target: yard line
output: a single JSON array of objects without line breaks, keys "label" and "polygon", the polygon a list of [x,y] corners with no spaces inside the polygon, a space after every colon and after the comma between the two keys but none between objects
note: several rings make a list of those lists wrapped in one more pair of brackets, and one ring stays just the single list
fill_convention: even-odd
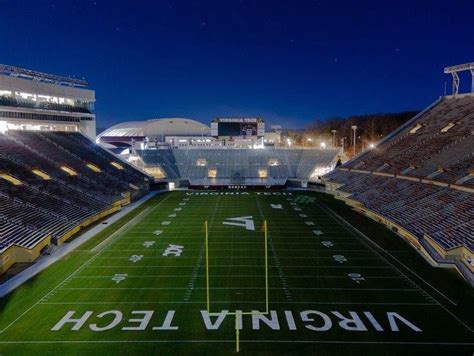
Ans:
[{"label": "yard line", "polygon": [[[276,251],[278,251],[273,244],[272,236],[268,231],[268,241],[270,248],[272,252],[272,256],[277,267],[278,273],[284,294],[287,301],[292,301],[293,297],[290,290],[285,276],[279,260],[278,255]],[[258,208],[261,217],[263,221],[265,218],[257,196],[256,197],[256,204]],[[268,275],[268,278],[273,277],[273,276]]]},{"label": "yard line", "polygon": [[[297,251],[295,252],[302,251],[310,252],[331,251],[367,251],[365,250],[353,250],[355,249],[347,250],[340,250],[334,249],[322,248],[320,249],[293,249],[290,251]],[[217,251],[255,251],[254,249],[250,248],[242,248],[226,249],[222,249],[218,248],[220,249],[210,249],[210,251],[216,250]],[[108,251],[133,251],[138,250],[133,248],[131,249],[108,249]],[[190,251],[199,251],[202,249],[198,248],[188,248],[185,250]],[[288,249],[276,249],[276,248],[273,250],[278,251],[288,251]],[[152,249],[146,248],[144,249],[138,249],[140,251],[149,251]],[[345,244],[349,244],[349,243],[345,243]],[[350,243],[352,245],[355,245],[351,243]]]},{"label": "yard line", "polygon": [[[127,278],[189,278],[189,276],[185,275],[127,275]],[[320,279],[329,278],[348,278],[348,275],[333,276],[319,275],[300,275],[286,275],[286,277],[291,278],[322,278]],[[257,277],[261,278],[265,277],[265,274],[214,274],[213,277]],[[111,275],[80,275],[78,276],[73,276],[70,278],[81,279],[101,279],[114,277]],[[401,279],[400,277],[396,276],[364,276],[365,279]],[[280,272],[276,275],[269,274],[269,278],[281,278]],[[197,275],[197,277],[205,277],[205,275]]]},{"label": "yard line", "polygon": [[[272,301],[272,305],[292,305],[296,304],[309,305],[307,304],[316,305],[386,305],[409,306],[430,306],[439,307],[438,303],[423,303],[415,302],[417,303],[403,302],[364,302],[366,301],[358,302],[332,302],[310,301],[283,301],[285,302]],[[99,305],[120,304],[124,305],[137,304],[196,304],[203,305],[203,301],[122,301],[108,302],[100,301],[78,302],[70,301],[72,302],[43,302],[39,304],[41,305]],[[231,301],[241,304],[264,304],[264,301],[253,301],[244,300],[240,301]],[[230,302],[228,299],[223,301],[213,301],[214,304],[225,304]]]},{"label": "yard line", "polygon": [[[179,340],[175,339],[171,340],[156,339],[140,340],[105,340],[101,339],[93,340],[75,340],[45,340],[9,341],[0,341],[0,344],[102,344],[100,343],[109,344],[151,344],[156,343],[169,344],[206,343],[221,343],[225,344],[230,343],[234,344],[236,339],[218,339],[214,340],[210,339],[184,340]],[[469,346],[474,345],[474,342],[438,342],[386,341],[358,341],[336,340],[297,340],[293,339],[289,340],[275,339],[273,340],[241,340],[240,343],[286,343],[290,344],[295,343],[322,344],[342,344],[393,345],[429,345],[433,346],[437,345],[444,346]]]},{"label": "yard line", "polygon": [[[327,259],[334,260],[333,255],[329,256],[323,256],[317,257],[313,256],[303,257],[299,257],[295,256],[291,257],[280,257],[280,259],[288,259],[292,258],[299,259]],[[103,259],[129,259],[130,256],[110,256],[100,257],[102,256],[97,257],[98,260]],[[380,260],[380,257],[350,257],[351,260]],[[246,256],[235,256],[234,259],[255,259],[258,257]],[[187,259],[195,259],[195,257],[179,256],[180,260]],[[144,256],[143,259],[156,259],[156,256]],[[217,256],[212,259],[224,259],[228,260],[228,257],[219,257]],[[334,251],[338,252],[341,250],[336,250]],[[363,250],[367,252],[369,251]]]},{"label": "yard line", "polygon": [[[87,266],[86,268],[144,268],[142,269],[151,268],[193,268],[197,266],[193,265],[137,265],[95,265],[91,266]],[[342,265],[332,266],[322,265],[318,266],[316,265],[297,265],[295,266],[285,265],[284,268],[314,268],[318,269],[345,268],[355,268],[378,269],[392,269],[391,267],[385,266],[350,266]],[[230,265],[224,264],[219,265],[209,265],[215,267],[262,267],[259,265],[240,265],[234,264]],[[268,265],[268,267],[276,268],[276,265]]]},{"label": "yard line", "polygon": [[[383,291],[406,292],[418,292],[418,289],[402,288],[351,288],[309,287],[292,287],[292,290],[328,290],[351,291]],[[136,290],[183,290],[187,287],[66,287],[59,290],[68,290]],[[241,290],[264,290],[267,288],[261,287],[213,287],[212,290],[234,290],[232,289]],[[206,287],[195,287],[194,290],[206,290]],[[270,290],[281,290],[281,287],[269,287]]]}]

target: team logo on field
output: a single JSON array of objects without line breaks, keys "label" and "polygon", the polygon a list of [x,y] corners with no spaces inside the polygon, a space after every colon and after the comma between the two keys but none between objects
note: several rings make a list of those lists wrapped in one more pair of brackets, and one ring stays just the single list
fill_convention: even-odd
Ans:
[{"label": "team logo on field", "polygon": [[254,231],[255,230],[255,226],[254,221],[252,216],[242,216],[244,217],[227,218],[223,223],[224,225],[228,225],[242,227],[248,230]]}]

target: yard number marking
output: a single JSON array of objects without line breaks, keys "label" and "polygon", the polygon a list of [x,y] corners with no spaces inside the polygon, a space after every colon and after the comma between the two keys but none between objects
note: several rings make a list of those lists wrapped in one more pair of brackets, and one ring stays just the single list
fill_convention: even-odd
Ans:
[{"label": "yard number marking", "polygon": [[357,273],[349,273],[348,276],[349,277],[354,281],[359,284],[360,284],[360,282],[365,280],[365,279],[361,274]]},{"label": "yard number marking", "polygon": [[179,245],[169,244],[168,246],[162,255],[166,257],[170,255],[177,257],[181,256],[182,252],[183,252],[184,246]]},{"label": "yard number marking", "polygon": [[329,248],[333,246],[334,246],[332,242],[330,241],[322,241],[321,244],[326,247]]},{"label": "yard number marking", "polygon": [[333,255],[334,260],[339,263],[344,263],[348,261],[346,257],[342,255]]},{"label": "yard number marking", "polygon": [[116,274],[112,277],[112,281],[115,281],[116,283],[117,284],[124,280],[125,280],[128,275],[128,274],[124,273],[126,274]]},{"label": "yard number marking", "polygon": [[139,261],[143,258],[143,255],[133,255],[129,258],[129,262],[130,261],[134,263],[138,262]]}]

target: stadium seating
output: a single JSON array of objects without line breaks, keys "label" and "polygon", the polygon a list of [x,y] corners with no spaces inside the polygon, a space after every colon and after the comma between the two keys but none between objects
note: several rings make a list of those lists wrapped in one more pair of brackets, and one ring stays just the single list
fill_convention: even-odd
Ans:
[{"label": "stadium seating", "polygon": [[[438,104],[420,116],[417,120],[406,125],[405,128],[392,137],[390,136],[374,149],[367,152],[349,163],[345,167],[359,170],[398,174],[424,178],[436,177],[437,180],[453,183],[462,178],[469,175],[473,160],[474,152],[474,96],[469,96],[455,98],[445,98]],[[474,186],[474,175],[463,184]]]},{"label": "stadium seating", "polygon": [[[436,250],[443,252],[445,260],[451,251],[466,248],[473,253],[474,247],[474,95],[466,95],[458,97],[444,97],[435,105],[411,120],[402,128],[386,138],[375,149],[365,152],[324,177],[327,189],[346,200],[349,204],[359,204],[361,210],[368,210],[406,230],[419,241],[436,261]],[[433,241],[442,250],[428,246],[427,241]],[[462,256],[457,255],[457,264]]]},{"label": "stadium seating", "polygon": [[122,204],[145,193],[149,190],[148,178],[143,174],[96,145],[85,137],[78,133],[10,131],[0,135],[0,172],[3,176],[0,181],[0,253],[13,245],[30,249],[49,236],[53,242],[59,240],[64,234],[85,221],[92,218],[118,204]]},{"label": "stadium seating", "polygon": [[[309,180],[317,168],[329,168],[334,166],[340,151],[339,149],[272,149],[268,148],[261,150],[237,149],[186,149],[173,149],[141,150],[137,152],[147,167],[158,166],[165,172],[166,179],[187,179],[193,182],[199,181],[205,185],[215,185],[223,182],[232,183],[244,183],[248,185],[257,183],[268,184],[272,181],[284,182],[288,179]],[[210,168],[216,171],[216,180],[208,179],[208,172]]]}]

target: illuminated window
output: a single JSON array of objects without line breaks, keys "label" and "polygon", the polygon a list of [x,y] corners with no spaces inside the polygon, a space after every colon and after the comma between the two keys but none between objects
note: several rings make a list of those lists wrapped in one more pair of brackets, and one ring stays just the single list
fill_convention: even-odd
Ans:
[{"label": "illuminated window", "polygon": [[442,133],[447,132],[453,127],[456,125],[454,123],[450,123],[442,129],[441,130]]},{"label": "illuminated window", "polygon": [[61,170],[65,171],[67,173],[71,176],[75,176],[77,175],[77,171],[76,173],[72,168],[65,166],[61,166]]},{"label": "illuminated window", "polygon": [[145,172],[146,172],[155,178],[160,179],[164,178],[166,177],[163,171],[160,167],[144,167]]},{"label": "illuminated window", "polygon": [[212,168],[208,170],[208,178],[216,178],[217,176],[217,170],[216,168]]},{"label": "illuminated window", "polygon": [[19,186],[17,185],[22,185],[22,182],[18,179],[8,174],[6,174],[2,173],[1,175],[0,173],[0,178],[1,178],[13,184],[14,185]]},{"label": "illuminated window", "polygon": [[97,173],[101,172],[100,168],[95,165],[91,163],[88,163],[86,166],[93,171]]},{"label": "illuminated window", "polygon": [[48,174],[38,169],[33,169],[32,172],[36,175],[40,177],[45,180],[50,180],[51,178]]},{"label": "illuminated window", "polygon": [[206,159],[202,158],[198,159],[197,158],[196,165],[199,166],[206,166],[207,164],[207,163]]},{"label": "illuminated window", "polygon": [[422,126],[423,128],[423,125],[419,124],[418,123],[415,127],[410,130],[410,133],[413,134],[417,132]]},{"label": "illuminated window", "polygon": [[123,170],[124,168],[122,165],[116,162],[111,162],[110,164],[116,168],[120,170]]}]

